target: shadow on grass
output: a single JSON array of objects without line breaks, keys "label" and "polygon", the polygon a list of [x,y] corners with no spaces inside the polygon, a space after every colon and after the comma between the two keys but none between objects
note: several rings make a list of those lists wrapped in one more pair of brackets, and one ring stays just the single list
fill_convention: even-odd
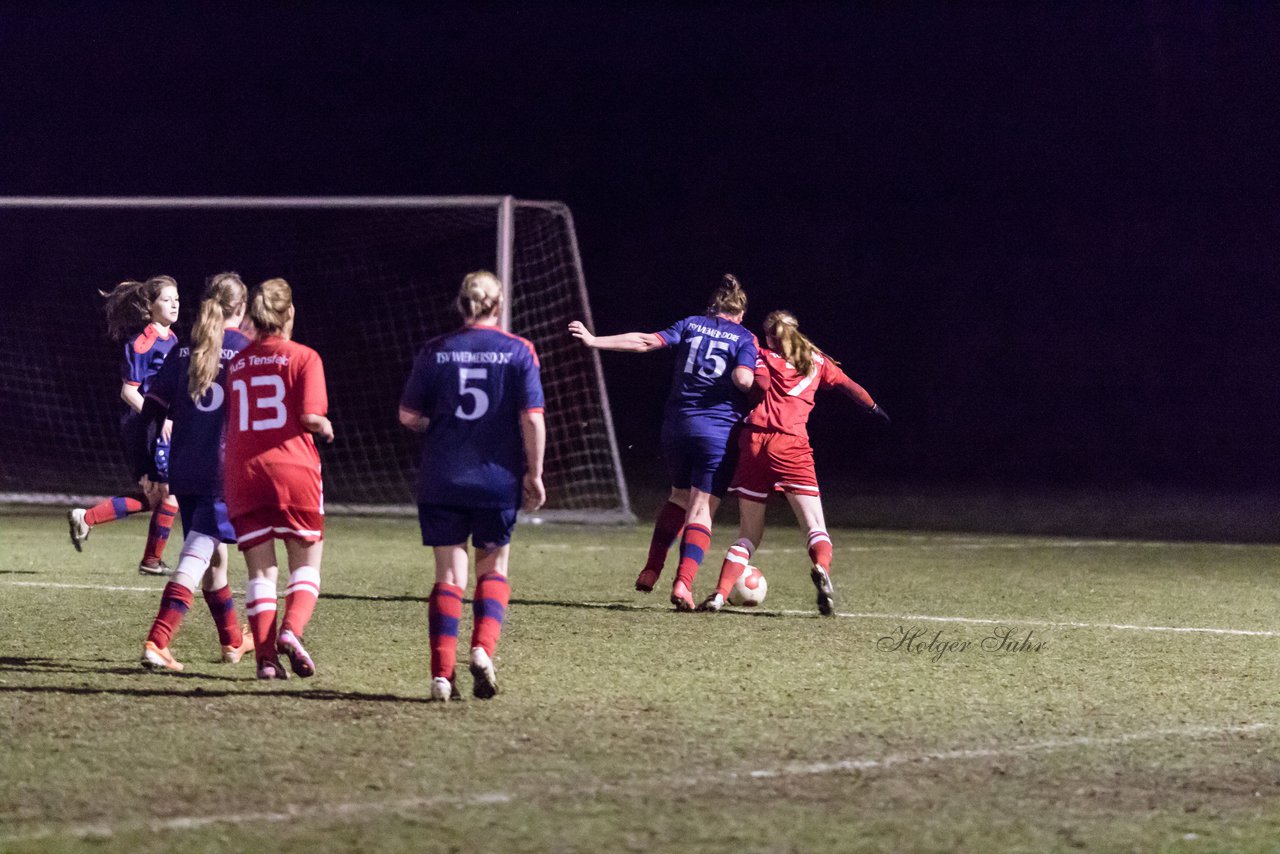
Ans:
[{"label": "shadow on grass", "polygon": [[[62,659],[35,657],[19,657],[0,657],[0,672],[23,672],[85,674],[123,675],[128,676],[147,675],[148,671],[138,665],[122,665],[118,660],[102,659]],[[200,673],[176,672],[167,672],[156,676],[169,676],[177,679],[230,682],[241,681],[234,677]]]},{"label": "shadow on grass", "polygon": [[430,703],[429,697],[409,697],[391,694],[375,694],[326,690],[263,690],[269,688],[253,680],[230,680],[242,682],[245,686],[242,690],[196,688],[192,690],[166,690],[162,688],[102,688],[87,686],[0,686],[0,694],[55,694],[77,696],[114,696],[206,699],[215,698],[267,696],[315,701],[330,702],[336,701],[367,702]]},{"label": "shadow on grass", "polygon": [[[614,600],[594,602],[564,600],[511,598],[508,604],[530,607],[546,607],[643,613],[648,612],[666,613],[675,611],[664,603],[646,604]],[[414,602],[426,604],[429,597],[404,594],[396,595],[322,593],[320,599],[373,602]],[[797,615],[767,610],[753,610],[729,608],[719,613],[726,615],[785,618],[796,618]],[[464,597],[464,603],[470,604],[474,600]]]},{"label": "shadow on grass", "polygon": [[35,575],[40,574],[36,571],[32,570],[0,570],[0,575]]}]

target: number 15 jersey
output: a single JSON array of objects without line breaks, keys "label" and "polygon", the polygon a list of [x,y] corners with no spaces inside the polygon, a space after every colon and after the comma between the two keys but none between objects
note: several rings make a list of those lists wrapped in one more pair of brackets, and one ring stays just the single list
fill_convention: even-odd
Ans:
[{"label": "number 15 jersey", "polygon": [[428,418],[418,477],[418,499],[419,503],[480,508],[512,508],[520,506],[525,457],[519,421],[522,411],[541,412],[545,406],[538,358],[531,342],[491,326],[469,326],[428,341],[416,358],[401,399],[401,408]]},{"label": "number 15 jersey", "polygon": [[676,357],[670,393],[666,403],[664,428],[688,436],[727,436],[730,428],[744,417],[749,409],[747,395],[737,389],[732,382],[733,369],[741,366],[754,370],[757,358],[756,337],[742,325],[718,316],[698,315],[681,319],[665,330],[653,334],[663,345],[674,349]]},{"label": "number 15 jersey", "polygon": [[225,449],[225,499],[232,518],[263,507],[297,507],[307,509],[322,509],[319,455],[311,435],[299,421],[303,414],[327,415],[327,394],[323,365],[318,354],[309,347],[273,335],[250,344],[233,359],[227,369],[228,397]]}]

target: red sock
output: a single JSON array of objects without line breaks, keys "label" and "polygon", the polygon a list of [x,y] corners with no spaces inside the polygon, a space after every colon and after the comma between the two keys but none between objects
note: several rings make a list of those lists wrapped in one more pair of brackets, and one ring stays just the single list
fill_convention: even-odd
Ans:
[{"label": "red sock", "polygon": [[686,510],[673,502],[667,501],[660,510],[656,519],[644,571],[654,573],[654,581],[661,574],[668,552],[681,532],[686,516]]},{"label": "red sock", "polygon": [[831,540],[825,531],[814,530],[810,532],[808,540],[808,551],[811,561],[829,572],[833,552]]},{"label": "red sock", "polygon": [[98,503],[86,511],[85,522],[91,526],[122,519],[133,513],[140,512],[147,507],[145,497],[140,494],[130,494],[132,495],[114,497]]},{"label": "red sock", "polygon": [[495,572],[491,572],[478,579],[473,602],[473,631],[471,639],[471,647],[482,647],[491,658],[494,654],[500,635],[509,599],[509,584],[507,578]]},{"label": "red sock", "polygon": [[275,583],[264,577],[250,579],[247,584],[245,606],[249,624],[255,643],[255,657],[258,662],[274,660],[277,655],[275,646],[277,635],[277,592]]},{"label": "red sock", "polygon": [[168,647],[172,638],[192,604],[193,598],[192,591],[177,583],[169,582],[163,590],[159,609],[147,639],[162,648]]},{"label": "red sock", "polygon": [[152,514],[143,561],[149,563],[157,563],[161,560],[171,532],[177,511],[177,505],[164,501]]},{"label": "red sock", "polygon": [[677,582],[682,582],[691,589],[698,570],[711,541],[711,532],[709,527],[697,524],[687,524],[681,542],[681,556],[677,574]]},{"label": "red sock", "polygon": [[286,592],[286,607],[281,629],[293,632],[296,636],[301,637],[316,605],[320,589],[320,575],[318,569],[308,566],[301,566],[291,572]]},{"label": "red sock", "polygon": [[456,659],[459,620],[461,616],[464,590],[456,585],[439,582],[434,585],[429,600],[429,637],[431,656],[431,677],[453,678]]},{"label": "red sock", "polygon": [[750,540],[743,538],[737,541],[728,551],[721,568],[716,592],[727,598],[732,587],[749,564],[753,546]]},{"label": "red sock", "polygon": [[239,647],[243,640],[243,634],[236,617],[234,601],[228,584],[218,589],[203,591],[203,596],[216,627],[221,645]]}]

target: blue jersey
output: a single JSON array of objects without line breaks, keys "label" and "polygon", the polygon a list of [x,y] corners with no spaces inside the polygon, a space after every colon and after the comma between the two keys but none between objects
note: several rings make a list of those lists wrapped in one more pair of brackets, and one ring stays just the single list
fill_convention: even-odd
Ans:
[{"label": "blue jersey", "polygon": [[173,424],[169,462],[169,490],[176,495],[223,496],[222,469],[226,390],[226,368],[230,360],[250,343],[249,338],[237,329],[227,329],[224,334],[218,372],[213,383],[197,401],[192,401],[189,391],[190,347],[181,347],[171,358],[167,359],[153,380],[147,396],[167,409]]},{"label": "blue jersey", "polygon": [[177,343],[176,334],[170,329],[163,329],[152,322],[133,339],[124,345],[124,356],[121,372],[121,378],[125,383],[138,387],[140,393],[145,396],[149,389],[151,381],[160,369],[167,356]]},{"label": "blue jersey", "polygon": [[731,374],[736,367],[746,367],[754,372],[757,355],[755,336],[741,325],[717,316],[698,315],[684,318],[656,335],[664,345],[673,348],[676,357],[671,388],[666,405],[664,428],[678,434],[693,436],[727,436],[730,429],[745,416],[749,409],[747,396],[733,385]]},{"label": "blue jersey", "polygon": [[522,411],[542,412],[544,404],[539,361],[531,342],[489,326],[466,327],[428,341],[417,356],[401,399],[401,407],[430,419],[424,439],[418,479],[419,503],[484,508],[516,508],[521,503],[522,481],[526,466],[519,421]]}]

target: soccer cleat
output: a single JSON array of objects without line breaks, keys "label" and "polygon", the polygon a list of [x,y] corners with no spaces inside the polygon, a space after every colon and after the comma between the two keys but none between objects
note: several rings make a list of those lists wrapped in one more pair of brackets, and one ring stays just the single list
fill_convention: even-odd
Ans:
[{"label": "soccer cleat", "polygon": [[138,571],[140,575],[163,576],[172,576],[174,572],[173,568],[168,565],[162,560],[143,560],[138,567]]},{"label": "soccer cleat", "polygon": [[811,579],[817,591],[816,601],[819,612],[824,616],[835,616],[835,592],[828,571],[816,563],[811,570]]},{"label": "soccer cleat", "polygon": [[71,542],[77,552],[81,552],[91,532],[91,528],[85,520],[86,510],[78,507],[69,511],[67,515]]},{"label": "soccer cleat", "polygon": [[151,641],[146,640],[140,664],[145,668],[152,671],[166,670],[176,672],[181,672],[185,666],[174,658],[167,647],[160,647]]},{"label": "soccer cleat", "polygon": [[225,645],[221,646],[221,662],[234,664],[239,662],[245,654],[253,651],[255,647],[252,634],[248,626],[245,626],[242,632],[242,641],[239,646]]},{"label": "soccer cleat", "polygon": [[256,676],[260,680],[287,680],[289,676],[287,671],[278,659],[264,659],[257,662]]},{"label": "soccer cleat", "polygon": [[470,654],[470,671],[474,679],[473,688],[473,696],[479,699],[491,699],[498,691],[496,675],[491,659],[485,650],[481,647],[473,647]]},{"label": "soccer cleat", "polygon": [[706,598],[703,602],[698,605],[697,610],[701,612],[709,612],[713,613],[718,612],[725,606],[725,597],[716,591]]},{"label": "soccer cleat", "polygon": [[651,592],[656,584],[662,569],[654,570],[646,568],[639,574],[635,583],[635,590],[642,592]]},{"label": "soccer cleat", "polygon": [[431,687],[431,701],[436,702],[448,702],[452,699],[456,699],[456,689],[453,684],[452,680],[442,677],[433,677]]},{"label": "soccer cleat", "polygon": [[294,633],[289,630],[282,630],[278,637],[276,646],[277,652],[283,653],[289,658],[293,672],[300,677],[308,678],[315,674],[315,666],[313,661]]},{"label": "soccer cleat", "polygon": [[670,601],[674,605],[676,610],[680,612],[691,612],[695,610],[691,592],[689,588],[684,582],[677,580],[673,586]]}]

